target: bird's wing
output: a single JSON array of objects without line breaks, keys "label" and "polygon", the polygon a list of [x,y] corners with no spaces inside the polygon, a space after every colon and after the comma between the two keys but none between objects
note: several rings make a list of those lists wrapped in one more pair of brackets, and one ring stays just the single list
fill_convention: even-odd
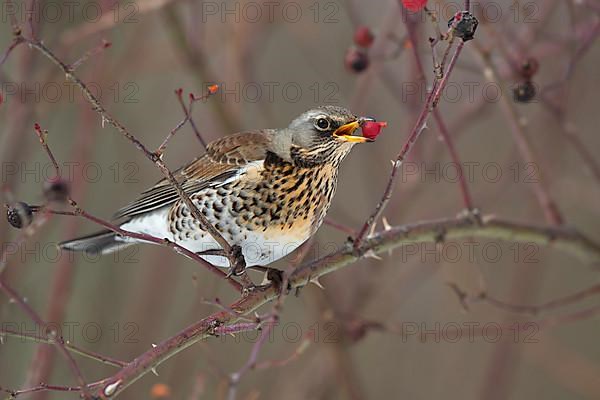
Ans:
[{"label": "bird's wing", "polygon": [[[208,144],[206,154],[174,172],[175,177],[186,193],[190,195],[206,188],[217,186],[228,180],[233,178],[243,170],[244,166],[252,162],[264,160],[268,151],[272,130],[259,130],[238,133],[217,140]],[[132,217],[165,207],[178,200],[179,196],[176,190],[167,179],[163,179],[155,185],[143,192],[138,199],[117,211],[114,218]]]}]

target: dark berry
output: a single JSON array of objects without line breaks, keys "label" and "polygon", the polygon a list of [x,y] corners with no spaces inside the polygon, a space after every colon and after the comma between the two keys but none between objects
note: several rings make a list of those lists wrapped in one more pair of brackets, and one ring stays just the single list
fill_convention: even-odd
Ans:
[{"label": "dark berry", "polygon": [[533,58],[530,57],[523,62],[521,66],[521,73],[524,78],[528,80],[530,80],[537,72],[539,68],[539,64],[537,60]]},{"label": "dark berry", "polygon": [[536,95],[536,87],[532,81],[527,80],[517,85],[513,90],[513,97],[516,102],[525,103],[532,101]]},{"label": "dark berry", "polygon": [[375,38],[373,34],[369,28],[365,26],[359,26],[356,30],[354,34],[354,43],[358,46],[365,48],[369,48],[372,44]]},{"label": "dark berry", "polygon": [[349,48],[345,56],[345,64],[347,68],[351,71],[356,73],[360,73],[367,69],[369,65],[369,58],[366,52],[362,50],[353,47]]},{"label": "dark berry", "polygon": [[473,39],[476,29],[478,25],[478,20],[474,15],[467,11],[462,11],[456,13],[448,22],[448,26],[450,29],[454,25],[453,35],[460,38],[465,42]]},{"label": "dark berry", "polygon": [[68,182],[59,178],[45,181],[43,189],[44,195],[47,201],[50,202],[56,201],[57,202],[63,202],[67,200],[69,195],[70,189]]},{"label": "dark berry", "polygon": [[23,202],[18,202],[11,204],[7,208],[6,214],[8,223],[15,228],[20,229],[28,226],[32,221],[33,217],[33,213],[29,205]]}]

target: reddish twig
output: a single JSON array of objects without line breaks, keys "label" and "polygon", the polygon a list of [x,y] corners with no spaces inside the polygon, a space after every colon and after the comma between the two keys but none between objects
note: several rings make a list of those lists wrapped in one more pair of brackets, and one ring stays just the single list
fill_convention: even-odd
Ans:
[{"label": "reddish twig", "polygon": [[[534,165],[540,165],[536,161],[531,146],[523,129],[518,113],[513,104],[509,101],[507,96],[503,95],[500,98],[500,102],[518,150],[524,162]],[[552,224],[559,225],[563,223],[563,218],[556,204],[548,192],[546,181],[539,173],[537,179],[532,186],[534,193],[547,221]],[[475,43],[474,49],[487,73],[486,76],[489,82],[499,82],[499,74],[495,65],[491,60],[489,53]]]},{"label": "reddish twig", "polygon": [[[124,367],[127,363],[123,361],[110,357],[88,350],[83,349],[65,340],[64,344],[67,350],[71,352],[93,360],[95,360],[104,364],[120,368]],[[0,329],[0,337],[4,336],[18,338],[39,343],[52,344],[55,342],[51,339],[45,338],[41,336],[25,333],[27,332],[20,332],[8,329]]]},{"label": "reddish twig", "polygon": [[74,71],[91,57],[101,52],[110,47],[111,47],[112,43],[102,39],[102,43],[97,46],[86,52],[77,60],[70,65],[70,71]]},{"label": "reddish twig", "polygon": [[164,246],[170,248],[177,253],[185,256],[205,266],[209,271],[226,280],[231,286],[237,290],[241,290],[242,286],[232,278],[227,276],[226,272],[219,268],[207,262],[197,254],[174,242],[167,239],[155,237],[148,234],[138,233],[125,230],[116,225],[92,215],[79,207],[74,201],[71,205],[76,211],[67,211],[55,210],[45,207],[31,206],[34,211],[42,211],[57,215],[82,217],[120,235]]},{"label": "reddish twig", "polygon": [[[146,234],[127,231],[122,229],[116,225],[96,217],[88,213],[79,207],[76,201],[69,196],[68,201],[74,211],[70,212],[50,209],[44,206],[39,207],[35,206],[31,207],[33,211],[39,212],[40,210],[52,214],[68,216],[80,216],[124,236],[151,242],[152,243],[163,245],[172,249],[178,253],[184,255],[193,260],[203,265],[210,271],[224,279],[238,290],[243,289],[241,285],[222,270],[206,261],[197,254],[174,242],[166,239],[162,239]],[[53,164],[57,177],[60,177],[60,169],[57,161],[46,140],[47,135],[47,131],[42,130],[37,122],[34,127],[42,146]]]},{"label": "reddish twig", "polygon": [[442,137],[447,147],[453,162],[456,166],[458,174],[458,180],[464,206],[467,210],[472,211],[475,209],[474,205],[464,173],[461,162],[447,127],[438,109],[434,109],[433,115]]},{"label": "reddish twig", "polygon": [[245,264],[240,252],[235,250],[212,224],[207,219],[193,202],[190,197],[183,189],[180,183],[166,165],[160,156],[150,151],[124,126],[109,113],[81,79],[76,76],[65,63],[58,58],[54,53],[41,42],[23,38],[31,47],[37,50],[61,69],[67,79],[73,82],[82,92],[89,103],[93,106],[95,111],[102,117],[102,121],[110,124],[150,160],[163,174],[176,191],[181,199],[186,205],[203,230],[207,231],[226,253],[232,269],[237,269],[244,266]]},{"label": "reddish twig", "polygon": [[175,128],[171,130],[164,140],[154,153],[161,156],[164,152],[171,138],[188,122],[189,122],[197,138],[204,148],[206,149],[207,145],[199,131],[191,115],[193,104],[197,101],[206,100],[212,95],[216,93],[218,89],[218,85],[210,85],[206,94],[200,97],[195,97],[191,92],[189,96],[189,104],[187,108],[183,100],[183,89],[177,89],[175,92],[179,103],[185,115],[184,119],[177,124]]},{"label": "reddish twig", "polygon": [[[86,399],[90,399],[92,398],[86,385],[81,371],[65,345],[63,337],[57,336],[52,338],[52,342],[67,361],[68,364],[72,372],[80,386],[80,390]],[[33,308],[26,303],[21,296],[17,293],[2,280],[0,280],[0,289],[13,301],[18,304],[23,311],[38,325],[45,330],[48,326],[36,312]],[[52,333],[48,331],[49,339]]]},{"label": "reddish twig", "polygon": [[532,315],[536,315],[542,312],[553,310],[575,304],[593,296],[600,294],[600,284],[593,285],[585,289],[569,295],[542,303],[538,305],[528,305],[514,304],[500,300],[492,296],[485,292],[482,292],[476,295],[469,295],[456,284],[450,282],[449,286],[457,296],[463,308],[468,309],[470,304],[483,302],[504,310],[517,313],[523,313]]},{"label": "reddish twig", "polygon": [[432,88],[428,95],[424,105],[410,134],[401,149],[395,161],[392,161],[392,170],[389,176],[388,182],[381,199],[377,205],[374,211],[363,225],[359,233],[354,242],[354,247],[358,248],[371,229],[382,214],[391,197],[397,174],[406,157],[426,127],[427,118],[433,109],[437,104],[446,85],[453,69],[464,45],[464,41],[460,41],[454,52],[442,79],[434,79]]},{"label": "reddish twig", "polygon": [[19,36],[18,35],[4,52],[0,58],[0,65],[1,67],[8,58],[11,52],[19,45],[24,42],[23,38]]}]

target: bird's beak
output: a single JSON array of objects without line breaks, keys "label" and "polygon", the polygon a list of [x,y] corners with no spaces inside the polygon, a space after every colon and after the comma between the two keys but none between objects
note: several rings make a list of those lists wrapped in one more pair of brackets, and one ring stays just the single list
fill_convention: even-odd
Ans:
[{"label": "bird's beak", "polygon": [[370,121],[374,121],[374,119],[366,117],[362,117],[357,120],[343,125],[336,129],[333,133],[334,136],[344,141],[352,143],[361,143],[370,142],[374,140],[363,136],[354,136],[353,134],[357,129],[361,127],[364,122]]}]

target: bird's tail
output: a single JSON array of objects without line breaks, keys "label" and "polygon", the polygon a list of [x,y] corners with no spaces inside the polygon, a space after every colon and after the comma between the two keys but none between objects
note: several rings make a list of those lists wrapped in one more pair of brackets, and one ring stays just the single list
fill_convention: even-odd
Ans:
[{"label": "bird's tail", "polygon": [[59,243],[59,247],[62,249],[75,252],[82,251],[88,253],[88,254],[101,255],[109,254],[134,244],[134,243],[125,240],[114,232],[110,230],[106,230],[71,240]]}]

